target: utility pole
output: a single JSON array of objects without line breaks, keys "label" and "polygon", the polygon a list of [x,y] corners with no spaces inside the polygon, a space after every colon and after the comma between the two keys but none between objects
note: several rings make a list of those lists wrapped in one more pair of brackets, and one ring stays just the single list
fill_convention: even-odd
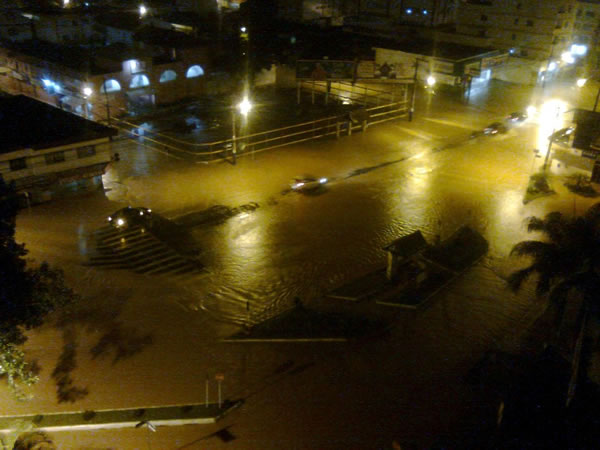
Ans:
[{"label": "utility pole", "polygon": [[415,107],[415,106],[417,83],[418,74],[419,60],[417,57],[415,60],[415,69],[413,79],[413,86],[411,102],[411,106],[409,112],[409,121],[412,121]]}]

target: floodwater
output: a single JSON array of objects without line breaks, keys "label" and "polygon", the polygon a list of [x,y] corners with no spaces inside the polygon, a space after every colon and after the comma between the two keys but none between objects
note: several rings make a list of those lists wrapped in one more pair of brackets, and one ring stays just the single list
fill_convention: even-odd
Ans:
[{"label": "floodwater", "polygon": [[[508,103],[507,111],[439,106],[411,123],[396,121],[347,138],[300,145],[240,158],[237,164],[196,165],[150,151],[134,143],[117,143],[121,158],[105,175],[106,196],[37,207],[19,217],[18,234],[36,258],[65,267],[81,266],[93,251],[94,240],[85,240],[105,225],[105,216],[127,204],[146,207],[176,223],[199,250],[202,274],[141,276],[132,270],[85,267],[92,278],[68,279],[84,292],[90,279],[107,287],[95,294],[97,303],[130,327],[139,327],[142,338],[153,332],[152,346],[120,364],[81,361],[76,382],[91,387],[89,396],[72,406],[79,410],[203,401],[205,374],[226,373],[228,391],[248,399],[243,409],[217,426],[232,426],[235,448],[391,448],[392,439],[423,449],[452,426],[477,397],[461,380],[488,349],[521,350],[525,332],[543,310],[543,302],[535,299],[529,284],[517,296],[507,289],[505,277],[524,262],[508,257],[512,245],[532,236],[525,231],[524,218],[553,211],[582,212],[593,200],[576,198],[556,182],[557,195],[522,204],[529,173],[538,162],[532,153],[537,137],[537,123],[526,123],[500,136],[468,140],[470,133],[519,108]],[[385,265],[384,245],[419,228],[431,243],[438,234],[443,239],[465,224],[477,230],[490,242],[487,257],[440,292],[426,309],[415,314],[367,303],[352,305],[323,297],[328,291]],[[333,348],[325,346],[225,346],[214,339],[239,329],[230,324],[257,323],[291,306],[296,296],[311,307],[358,309],[397,320],[389,336]],[[171,427],[152,436],[152,448],[174,448],[216,431],[216,426],[201,432],[193,427]],[[145,430],[108,431],[92,435],[78,432],[71,441],[98,447],[117,434],[131,444],[120,448],[138,448],[146,444]],[[289,191],[291,177],[306,173],[329,178],[325,190],[311,195]],[[43,335],[30,337],[30,344],[43,358],[51,352]],[[41,381],[48,391],[45,410],[53,410],[52,385]],[[139,248],[139,264],[149,257],[156,266],[161,260]],[[274,376],[275,370],[283,365],[298,369]],[[214,439],[210,448],[232,446]],[[85,336],[86,345],[93,348],[93,336]],[[202,217],[207,210],[213,214],[211,221]],[[28,409],[10,404],[13,410]]]}]

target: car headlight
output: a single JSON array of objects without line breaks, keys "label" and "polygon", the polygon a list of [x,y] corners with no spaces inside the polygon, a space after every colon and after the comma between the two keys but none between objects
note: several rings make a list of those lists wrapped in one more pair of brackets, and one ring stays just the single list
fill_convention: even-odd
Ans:
[{"label": "car headlight", "polygon": [[327,182],[328,180],[328,179],[324,177],[319,179],[319,183],[323,184]]}]

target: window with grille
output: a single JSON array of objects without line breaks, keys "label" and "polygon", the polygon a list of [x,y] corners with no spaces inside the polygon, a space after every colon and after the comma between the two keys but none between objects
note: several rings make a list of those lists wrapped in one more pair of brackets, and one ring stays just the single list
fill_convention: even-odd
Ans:
[{"label": "window with grille", "polygon": [[60,151],[62,152],[57,152],[44,155],[45,157],[46,164],[54,164],[58,163],[63,162],[65,161],[65,157],[64,152]]}]

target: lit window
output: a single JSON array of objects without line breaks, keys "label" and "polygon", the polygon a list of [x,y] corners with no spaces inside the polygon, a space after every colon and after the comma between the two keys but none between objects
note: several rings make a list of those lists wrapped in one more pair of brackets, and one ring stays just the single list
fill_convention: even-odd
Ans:
[{"label": "lit window", "polygon": [[107,93],[119,91],[121,90],[121,87],[118,81],[114,79],[109,79],[104,82],[101,88],[101,92],[103,93]]},{"label": "lit window", "polygon": [[149,80],[147,76],[142,74],[143,75],[135,75],[132,79],[129,87],[132,89],[147,86],[150,84]]},{"label": "lit window", "polygon": [[200,65],[193,65],[188,69],[186,74],[186,78],[190,78],[199,77],[204,75],[204,71]]},{"label": "lit window", "polygon": [[164,83],[175,80],[177,77],[176,72],[172,70],[165,70],[161,75],[159,81],[160,83]]}]

